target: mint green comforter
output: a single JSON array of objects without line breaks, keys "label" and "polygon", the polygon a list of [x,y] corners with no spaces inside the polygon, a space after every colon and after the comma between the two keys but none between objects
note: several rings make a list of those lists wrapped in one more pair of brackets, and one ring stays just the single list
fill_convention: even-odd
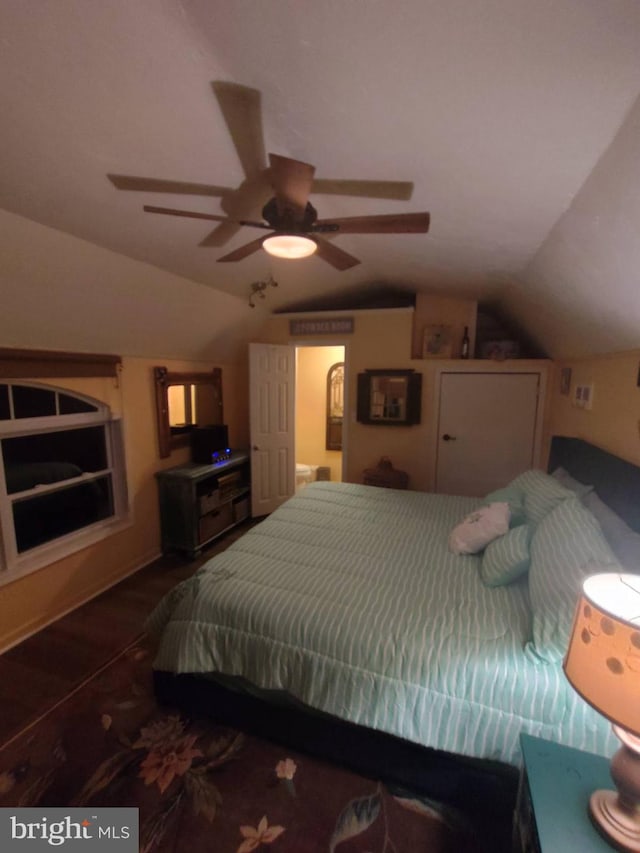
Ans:
[{"label": "mint green comforter", "polygon": [[567,682],[559,666],[532,662],[523,652],[532,628],[526,577],[509,586],[490,589],[480,581],[477,556],[456,556],[447,550],[448,532],[478,503],[477,499],[326,482],[311,484],[166,596],[150,617],[147,628],[161,635],[154,668],[179,673],[222,673],[241,676],[262,688],[284,690],[311,706],[368,727],[382,730],[421,744],[466,755],[519,763],[518,737],[521,730],[608,755],[616,747],[607,723],[581,700]]}]

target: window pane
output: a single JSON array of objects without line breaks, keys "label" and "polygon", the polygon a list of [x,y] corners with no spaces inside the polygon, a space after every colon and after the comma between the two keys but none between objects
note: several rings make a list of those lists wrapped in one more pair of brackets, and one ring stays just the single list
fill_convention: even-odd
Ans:
[{"label": "window pane", "polygon": [[6,420],[10,418],[9,395],[9,390],[7,385],[0,385],[0,420]]},{"label": "window pane", "polygon": [[18,553],[21,553],[114,515],[114,508],[111,476],[107,475],[96,480],[59,489],[44,495],[17,501],[13,507],[13,515]]},{"label": "window pane", "polygon": [[14,413],[16,418],[26,418],[48,416],[56,415],[55,392],[50,390],[25,386],[16,385],[12,388],[14,408]]},{"label": "window pane", "polygon": [[30,489],[39,484],[48,484],[76,477],[85,472],[96,472],[108,468],[105,427],[100,425],[10,438],[5,438],[2,442],[2,450],[8,494]]},{"label": "window pane", "polygon": [[90,412],[94,412],[98,411],[98,407],[76,397],[64,394],[59,394],[59,410],[60,414],[69,414]]}]

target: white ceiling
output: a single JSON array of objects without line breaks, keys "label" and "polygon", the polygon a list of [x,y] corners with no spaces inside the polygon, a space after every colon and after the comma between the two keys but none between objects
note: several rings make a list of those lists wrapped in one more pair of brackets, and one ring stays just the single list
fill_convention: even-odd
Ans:
[{"label": "white ceiling", "polygon": [[[639,266],[637,231],[639,168],[640,2],[635,0],[203,0],[5,0],[0,5],[0,208],[161,270],[245,299],[251,282],[273,273],[281,285],[267,297],[270,308],[371,283],[498,298],[553,356],[640,346],[640,305],[634,296]],[[313,195],[320,218],[429,210],[433,220],[429,235],[340,236],[335,243],[362,260],[360,266],[340,273],[316,257],[294,262],[274,261],[261,251],[236,264],[216,264],[216,258],[257,236],[247,227],[223,248],[199,248],[210,223],[143,213],[144,203],[222,214],[220,199],[118,191],[105,176],[114,173],[238,187],[245,177],[210,83],[216,80],[233,81],[261,90],[265,150],[314,163],[317,177],[412,181],[415,189],[408,202]],[[601,292],[623,307],[607,313],[608,331],[602,329]],[[562,323],[554,321],[556,299]],[[564,321],[579,331],[569,336]],[[587,343],[579,328],[591,329]]]}]

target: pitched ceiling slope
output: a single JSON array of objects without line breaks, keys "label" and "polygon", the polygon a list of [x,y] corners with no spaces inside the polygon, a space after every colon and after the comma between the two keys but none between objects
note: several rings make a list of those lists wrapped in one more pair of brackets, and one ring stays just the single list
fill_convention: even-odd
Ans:
[{"label": "pitched ceiling slope", "polygon": [[265,319],[264,312],[250,310],[247,302],[124,256],[0,209],[0,291],[2,298],[0,317],[0,340],[3,346],[86,352],[104,352],[136,357],[197,360],[223,364],[246,360],[246,341],[254,336]]},{"label": "pitched ceiling slope", "polygon": [[[281,286],[268,294],[271,307],[384,280],[415,289],[438,289],[486,298],[528,267],[527,286],[535,295],[534,256],[607,149],[640,90],[640,3],[633,0],[486,0],[482,4],[466,0],[356,0],[319,3],[308,0],[233,0],[117,0],[89,4],[81,0],[11,0],[0,5],[1,72],[0,208],[172,274],[243,299],[250,283],[273,273]],[[211,87],[212,80],[234,80],[262,91],[265,149],[314,163],[319,177],[414,181],[414,194],[408,202],[322,195],[311,198],[323,218],[430,209],[433,224],[429,235],[342,236],[335,242],[364,261],[352,270],[337,273],[315,257],[293,263],[272,261],[262,251],[237,264],[216,265],[215,258],[256,236],[248,227],[221,249],[197,247],[210,226],[191,220],[143,214],[143,203],[221,213],[220,199],[117,191],[105,175],[119,173],[237,187],[245,176]],[[123,313],[139,310],[139,291],[118,294]],[[55,279],[56,298],[66,305],[65,281]],[[156,301],[153,315],[169,330],[174,305],[159,320]],[[587,317],[598,313],[586,296],[581,302]],[[210,339],[191,340],[190,349],[205,350]],[[111,288],[115,284],[98,276],[91,287]],[[545,306],[558,295],[543,283]],[[171,340],[176,349],[186,343],[177,333]],[[28,292],[13,294],[14,304],[23,299],[28,301]],[[229,323],[242,321],[230,310]]]},{"label": "pitched ceiling slope", "polygon": [[518,282],[504,294],[503,309],[518,322],[526,326],[531,336],[555,358],[568,358],[640,348],[640,97],[630,112],[623,126],[577,195],[569,209],[560,219]]}]

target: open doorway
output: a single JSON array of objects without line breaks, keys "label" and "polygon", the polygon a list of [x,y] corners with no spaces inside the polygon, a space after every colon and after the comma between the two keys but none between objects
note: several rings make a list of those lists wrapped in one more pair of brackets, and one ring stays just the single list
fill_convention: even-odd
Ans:
[{"label": "open doorway", "polygon": [[297,493],[315,479],[343,481],[343,444],[342,440],[344,414],[345,346],[297,346],[296,351],[296,390],[295,433],[296,489]]}]

